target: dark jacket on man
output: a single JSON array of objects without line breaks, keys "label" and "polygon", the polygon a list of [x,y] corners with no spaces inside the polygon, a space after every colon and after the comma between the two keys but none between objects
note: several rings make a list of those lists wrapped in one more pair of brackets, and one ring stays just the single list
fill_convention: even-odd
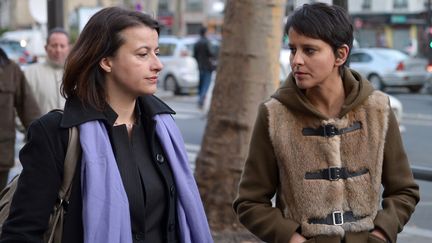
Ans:
[{"label": "dark jacket on man", "polygon": [[25,128],[28,128],[31,122],[41,116],[39,108],[31,92],[25,77],[19,66],[11,60],[3,65],[0,65],[0,109],[2,113],[2,117],[0,120],[0,171],[6,171],[14,166],[15,150],[16,118],[16,113]]},{"label": "dark jacket on man", "polygon": [[203,35],[194,46],[194,57],[197,61],[199,69],[202,70],[212,71],[214,70],[214,66],[212,62],[212,58],[214,58],[214,54],[212,52],[210,48],[210,43],[208,39],[204,36]]}]

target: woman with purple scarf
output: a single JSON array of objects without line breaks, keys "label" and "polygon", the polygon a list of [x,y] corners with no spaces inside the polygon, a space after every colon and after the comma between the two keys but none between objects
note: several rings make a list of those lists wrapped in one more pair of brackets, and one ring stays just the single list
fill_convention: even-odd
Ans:
[{"label": "woman with purple scarf", "polygon": [[68,57],[63,78],[62,93],[67,99],[63,113],[51,112],[32,123],[27,134],[28,141],[19,154],[23,169],[12,203],[9,216],[2,228],[0,242],[41,242],[45,231],[63,179],[63,165],[68,142],[68,128],[78,126],[82,152],[73,180],[71,194],[64,217],[62,243],[83,243],[206,243],[213,242],[197,187],[189,167],[183,139],[172,117],[174,111],[152,94],[156,93],[158,76],[163,66],[158,57],[159,24],[154,19],[143,13],[114,7],[101,10],[92,17],[83,30]]}]

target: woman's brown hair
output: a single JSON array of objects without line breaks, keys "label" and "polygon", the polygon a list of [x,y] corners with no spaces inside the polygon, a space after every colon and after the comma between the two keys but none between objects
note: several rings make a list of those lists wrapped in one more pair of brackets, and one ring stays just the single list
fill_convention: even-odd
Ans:
[{"label": "woman's brown hair", "polygon": [[104,71],[99,64],[100,60],[105,57],[114,56],[116,52],[124,42],[124,40],[121,35],[121,31],[127,28],[136,26],[143,25],[155,30],[159,33],[159,26],[158,22],[148,15],[137,11],[128,10],[117,7],[110,7],[101,10],[91,17],[81,33],[77,41],[71,51],[66,61],[61,90],[62,95],[66,98],[77,96],[84,104],[88,104],[99,110],[103,110],[106,102],[105,83]]}]

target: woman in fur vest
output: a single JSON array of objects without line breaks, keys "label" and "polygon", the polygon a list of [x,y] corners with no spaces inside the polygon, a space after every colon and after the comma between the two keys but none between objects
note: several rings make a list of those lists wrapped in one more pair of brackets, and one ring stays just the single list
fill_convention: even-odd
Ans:
[{"label": "woman in fur vest", "polygon": [[[345,67],[353,42],[353,28],[347,13],[342,8],[321,3],[303,5],[288,18],[285,30],[289,37],[291,73],[282,87],[268,100],[260,106],[251,141],[249,153],[242,175],[234,208],[241,222],[254,234],[266,242],[279,243],[313,242],[320,243],[335,243],[396,242],[397,236],[409,219],[419,199],[419,189],[413,178],[403,146],[397,121],[390,107],[388,95],[373,89],[370,83],[356,72]],[[272,199],[275,195],[276,206],[272,208]],[[381,184],[384,189],[381,195]]]}]

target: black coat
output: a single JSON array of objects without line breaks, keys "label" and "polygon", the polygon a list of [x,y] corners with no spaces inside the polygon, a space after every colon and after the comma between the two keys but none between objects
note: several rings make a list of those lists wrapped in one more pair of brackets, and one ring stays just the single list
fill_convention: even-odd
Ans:
[{"label": "black coat", "polygon": [[[62,181],[63,171],[63,164],[68,142],[68,128],[93,120],[102,120],[107,127],[112,126],[118,115],[110,109],[103,111],[98,111],[88,106],[84,107],[77,98],[67,99],[64,114],[52,111],[31,124],[28,134],[28,142],[20,152],[20,157],[23,167],[18,186],[12,202],[10,214],[3,227],[0,243],[7,242],[40,242],[47,227],[49,216],[55,202]],[[81,158],[77,163],[76,171],[73,182],[70,200],[65,217],[63,236],[63,243],[72,243],[83,242],[81,182]],[[141,120],[150,130],[154,132],[155,121],[148,118],[161,113],[174,114],[173,110],[154,96],[143,96],[138,99],[138,105],[142,111]],[[176,221],[175,210],[176,196],[168,200],[166,227],[167,232],[173,230],[172,220]],[[151,157],[156,162],[157,155],[164,154],[156,135],[151,138]],[[141,242],[144,238],[143,233],[133,235],[134,242]],[[173,185],[166,185],[167,194],[172,195]],[[174,235],[178,226],[174,225]]]},{"label": "black coat", "polygon": [[196,60],[198,64],[199,69],[202,70],[213,71],[215,68],[212,62],[214,55],[211,50],[209,40],[205,37],[201,37],[194,45],[194,57]]}]

